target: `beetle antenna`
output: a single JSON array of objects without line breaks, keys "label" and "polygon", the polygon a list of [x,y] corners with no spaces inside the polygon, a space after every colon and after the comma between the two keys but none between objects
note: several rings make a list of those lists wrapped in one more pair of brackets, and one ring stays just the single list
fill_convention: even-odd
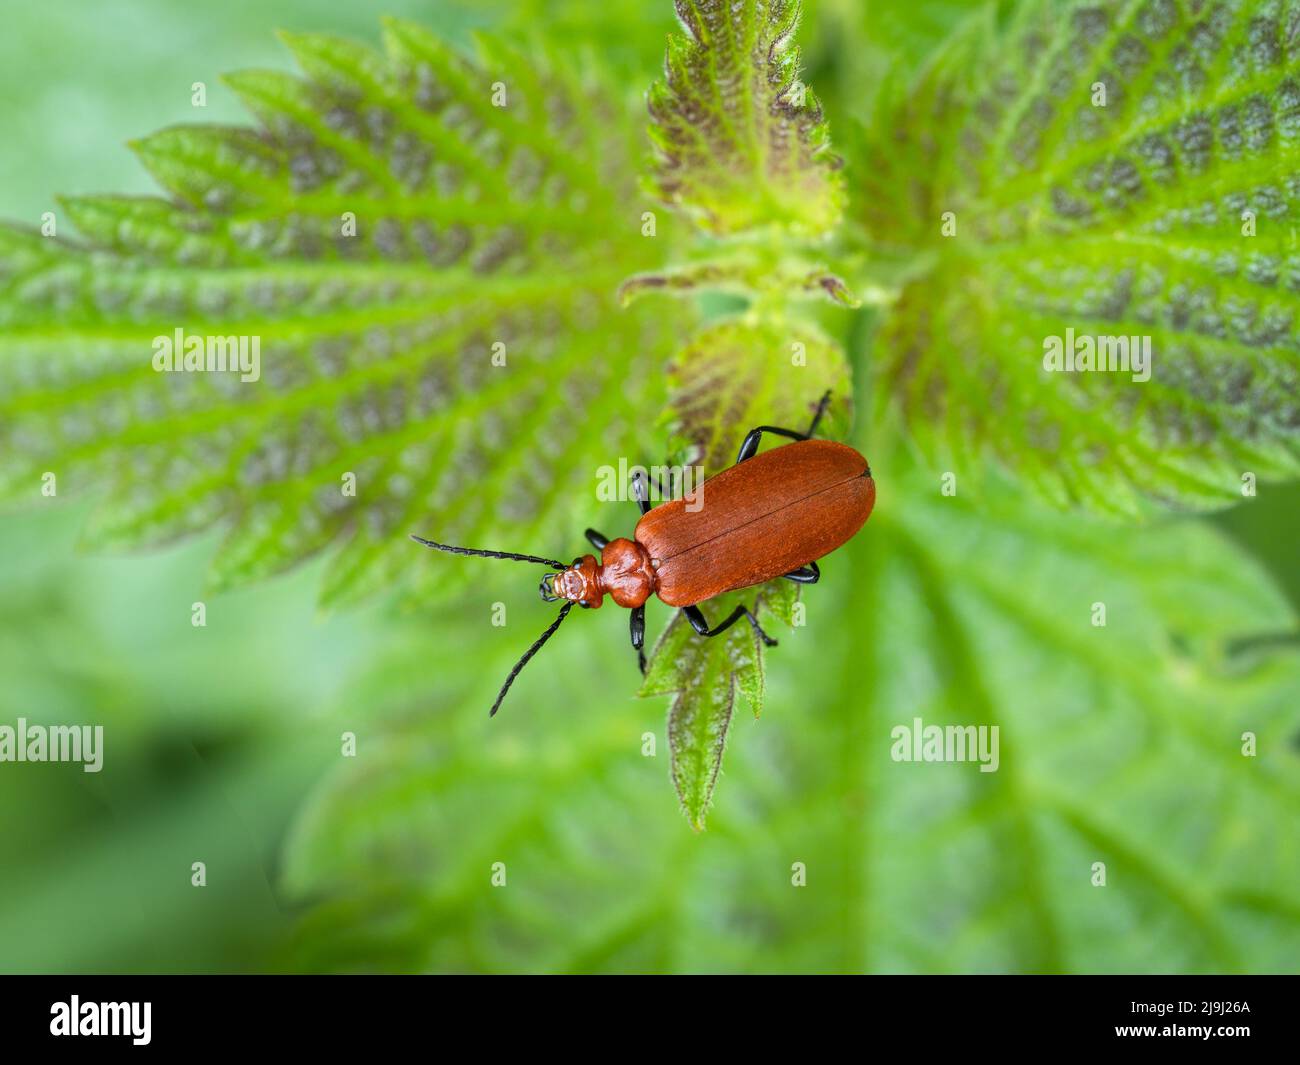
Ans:
[{"label": "beetle antenna", "polygon": [[573,603],[567,600],[560,610],[557,618],[530,647],[512,669],[502,687],[490,711],[489,717],[495,716],[503,700],[517,676],[525,666],[557,630],[572,608]]},{"label": "beetle antenna", "polygon": [[415,535],[410,533],[410,539],[425,546],[446,552],[460,555],[485,557],[519,561],[539,564],[548,566],[557,570],[563,570],[567,568],[566,564],[559,561],[523,554],[476,549],[438,543]]}]

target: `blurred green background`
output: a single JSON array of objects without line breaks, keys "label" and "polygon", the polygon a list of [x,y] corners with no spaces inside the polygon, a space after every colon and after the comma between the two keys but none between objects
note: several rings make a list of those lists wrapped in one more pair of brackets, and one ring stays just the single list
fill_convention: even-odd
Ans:
[{"label": "blurred green background", "polygon": [[[1295,656],[1257,652],[1246,636],[1294,649],[1300,492],[1265,485],[1258,500],[1215,517],[1123,531],[1045,513],[1010,490],[996,514],[932,503],[898,514],[882,480],[880,513],[807,595],[810,624],[769,657],[765,717],[738,715],[708,832],[692,833],[671,795],[661,700],[638,700],[624,614],[611,609],[571,623],[493,723],[483,713],[514,657],[545,621],[531,577],[483,562],[479,588],[414,618],[383,603],[323,618],[315,606],[323,560],[256,588],[210,599],[206,629],[189,624],[216,535],[138,557],[106,557],[75,547],[87,503],[49,505],[4,517],[0,531],[0,719],[108,724],[105,771],[90,776],[74,765],[0,765],[0,969],[17,972],[428,969],[459,971],[1143,971],[1300,969]],[[208,82],[210,121],[244,119],[217,74],[246,66],[291,66],[274,29],[333,30],[377,42],[380,12],[419,18],[457,41],[478,25],[534,30],[539,19],[649,84],[673,20],[665,2],[635,13],[604,4],[386,2],[382,8],[301,0],[194,7],[159,1],[54,3],[5,10],[0,58],[0,214],[33,223],[59,193],[148,191],[151,184],[123,142],[168,123],[191,120],[190,83]],[[834,124],[889,67],[913,68],[958,18],[957,3],[807,4],[805,60]],[[1003,771],[890,762],[888,730],[912,719],[1001,722]],[[1062,591],[1111,604],[1105,639],[1060,625]],[[630,505],[605,511],[575,503],[573,551],[589,521],[620,534],[634,523]],[[864,391],[869,328],[860,322],[847,339]],[[1242,730],[1259,732],[1262,757],[1249,763],[1236,752]],[[358,758],[344,763],[338,746],[344,729],[358,734]],[[491,603],[510,607],[508,628],[489,625]],[[207,888],[190,887],[191,862],[207,863]],[[1106,889],[1089,883],[1096,860],[1111,870]],[[791,887],[791,863],[806,863],[808,887]],[[489,885],[495,861],[507,863],[508,887]],[[644,732],[657,733],[657,757],[641,756]]]}]

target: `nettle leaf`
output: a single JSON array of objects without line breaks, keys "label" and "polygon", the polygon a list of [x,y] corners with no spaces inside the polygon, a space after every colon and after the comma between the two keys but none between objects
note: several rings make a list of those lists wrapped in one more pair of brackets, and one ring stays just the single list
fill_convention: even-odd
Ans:
[{"label": "nettle leaf", "polygon": [[[392,640],[364,683],[338,700],[349,721],[363,691],[376,735],[363,758],[342,759],[290,836],[282,887],[310,907],[293,962],[321,970],[406,968],[438,971],[1159,972],[1291,971],[1300,948],[1300,792],[1295,744],[1300,658],[1267,637],[1295,632],[1295,612],[1254,562],[1202,521],[1167,521],[1131,537],[1086,516],[1053,513],[1000,481],[991,500],[939,496],[929,475],[889,456],[891,505],[827,563],[825,581],[805,591],[808,625],[784,634],[766,681],[783,705],[756,723],[740,715],[706,858],[682,841],[678,817],[660,801],[661,760],[641,753],[647,707],[635,700],[601,699],[598,711],[575,713],[567,686],[551,685],[503,732],[459,708],[492,697],[499,677],[459,669],[456,629],[436,618],[446,638]],[[894,760],[895,728],[924,724],[999,726],[999,766]],[[587,676],[596,690],[625,675],[623,656],[592,656],[589,642],[558,639],[548,651],[555,676]],[[482,903],[492,863],[505,863],[510,885]],[[790,889],[791,862],[807,868],[808,891]],[[1094,625],[1094,602],[1106,604],[1106,626]],[[1095,887],[1096,863],[1105,863],[1106,887]],[[1245,732],[1257,743],[1255,756],[1243,756]],[[502,647],[500,669],[518,649]]]},{"label": "nettle leaf", "polygon": [[[986,19],[952,45],[904,96],[882,104],[861,147],[856,205],[881,250],[911,249],[924,268],[914,272],[879,336],[880,394],[946,468],[976,474],[992,452],[1058,500],[1126,513],[1142,510],[1148,498],[1198,507],[1240,498],[1242,476],[1291,476],[1300,470],[1300,254],[1295,246],[1300,207],[1300,58],[1291,5],[1282,3],[1044,2],[1023,5],[1005,32]],[[1045,344],[1067,341],[1081,336],[1150,338],[1150,380],[1140,384],[1127,372],[1047,372]]]},{"label": "nettle leaf", "polygon": [[[783,324],[749,317],[716,322],[702,328],[675,361],[668,421],[682,459],[710,476],[733,464],[745,432],[762,423],[806,430],[823,393],[830,391],[833,398],[817,434],[834,437],[846,431],[852,410],[848,366],[840,348],[804,321]],[[653,649],[641,696],[673,695],[668,722],[673,781],[687,817],[695,828],[702,830],[720,770],[738,691],[756,716],[761,712],[764,693],[764,647],[751,626],[743,620],[719,637],[699,638],[681,613],[676,612]],[[792,582],[778,579],[756,589],[747,589],[712,599],[701,607],[711,624],[726,617],[737,605],[746,604],[764,623],[774,616],[793,626],[798,589]],[[765,441],[765,448],[789,442],[779,438]]]},{"label": "nettle leaf", "polygon": [[[0,498],[39,499],[42,472],[55,472],[59,494],[94,493],[103,501],[86,536],[96,544],[152,545],[222,522],[231,529],[215,563],[211,582],[219,588],[283,569],[339,539],[346,541],[323,592],[327,602],[357,597],[400,578],[416,595],[447,568],[416,557],[405,535],[418,530],[445,540],[492,546],[508,523],[510,541],[554,552],[572,537],[570,496],[597,455],[640,452],[630,420],[617,418],[628,380],[640,380],[652,402],[664,343],[654,314],[617,308],[617,287],[630,273],[659,266],[657,242],[643,238],[634,162],[640,151],[635,106],[575,66],[486,41],[471,58],[415,25],[387,20],[382,53],[329,35],[285,34],[304,76],[264,70],[233,74],[227,82],[259,120],[257,128],[175,126],[133,145],[167,198],[77,197],[62,204],[83,239],[58,241],[8,227],[0,235]],[[154,337],[255,336],[260,343],[260,379],[243,383],[237,373],[155,373]]]},{"label": "nettle leaf", "polygon": [[791,42],[801,12],[798,0],[675,0],[676,11],[686,33],[671,36],[665,64],[666,80],[655,84],[649,93],[650,135],[659,153],[652,186],[660,197],[683,211],[707,231],[719,236],[778,223],[800,233],[822,234],[835,226],[842,212],[843,190],[839,159],[830,152],[828,128],[814,93],[799,80],[799,51]]},{"label": "nettle leaf", "polygon": [[[805,430],[809,425],[823,394],[829,391],[832,397],[818,429],[819,436],[835,439],[845,435],[852,421],[853,400],[850,370],[842,348],[812,323],[798,318],[746,315],[716,320],[700,327],[670,366],[670,398],[664,420],[677,455],[682,461],[700,467],[707,478],[733,464],[744,435],[755,426],[766,424]],[[763,449],[781,444],[784,438],[764,438]]]},{"label": "nettle leaf", "polygon": [[[665,80],[649,93],[650,135],[658,150],[653,185],[659,196],[713,236],[745,236],[734,250],[705,247],[693,261],[631,276],[620,289],[626,303],[653,291],[693,297],[712,290],[748,300],[746,314],[701,328],[677,358],[667,416],[675,458],[712,474],[732,464],[745,431],[760,424],[805,427],[824,392],[831,390],[837,399],[821,432],[830,436],[846,427],[852,398],[847,364],[840,346],[787,312],[791,301],[813,297],[852,307],[860,302],[840,277],[790,236],[823,236],[840,221],[844,187],[819,103],[799,78],[799,56],[791,41],[800,16],[800,3],[783,0],[739,0],[735,3],[677,0],[676,10],[687,34],[670,38]],[[701,640],[677,612],[655,647],[642,695],[672,694],[668,731],[674,784],[691,825],[701,830],[716,784],[739,689],[757,715],[763,701],[763,645],[749,624],[737,623],[721,637]],[[742,601],[761,618],[768,612],[789,619],[796,598],[788,582],[778,581],[708,601],[705,617],[723,619]]]},{"label": "nettle leaf", "polygon": [[627,279],[620,288],[621,299],[627,304],[646,294],[659,293],[684,297],[694,297],[706,292],[725,293],[747,299],[769,295],[784,302],[796,299],[823,300],[856,310],[862,301],[850,291],[843,279],[823,264],[813,264],[792,256],[772,261],[761,253],[762,245],[750,244],[738,255],[708,259],[635,275]]},{"label": "nettle leaf", "polygon": [[[766,649],[751,626],[743,619],[721,636],[704,639],[697,635],[679,612],[657,642],[640,695],[644,696],[673,695],[666,728],[671,755],[671,777],[685,813],[694,828],[703,829],[715,789],[739,692],[756,717],[761,713],[765,689],[764,654]],[[701,608],[711,624],[728,616],[737,605],[745,604],[765,623],[772,615],[790,624],[799,589],[790,581],[774,581],[755,589],[748,589],[711,599]]]}]

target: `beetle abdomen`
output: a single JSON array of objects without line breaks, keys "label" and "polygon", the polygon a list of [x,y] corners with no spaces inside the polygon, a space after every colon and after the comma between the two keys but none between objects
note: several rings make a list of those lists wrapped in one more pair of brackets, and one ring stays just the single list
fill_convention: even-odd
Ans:
[{"label": "beetle abdomen", "polygon": [[831,441],[806,440],[771,449],[717,474],[702,485],[702,506],[693,512],[685,500],[675,500],[655,508],[641,518],[634,535],[656,561],[657,595],[670,607],[690,606],[726,592],[766,582],[823,557],[849,540],[867,520],[874,504],[875,488],[865,459],[853,448]]}]

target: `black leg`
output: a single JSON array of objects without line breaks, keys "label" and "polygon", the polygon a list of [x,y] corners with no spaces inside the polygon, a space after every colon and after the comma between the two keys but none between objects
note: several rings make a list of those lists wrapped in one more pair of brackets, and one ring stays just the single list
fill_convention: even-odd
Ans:
[{"label": "black leg", "polygon": [[784,436],[796,441],[808,439],[803,433],[779,427],[764,425],[750,430],[743,441],[739,451],[736,465],[752,457],[757,451],[763,432]]},{"label": "black leg", "polygon": [[815,561],[805,566],[783,575],[784,579],[801,584],[816,584],[820,579],[820,571]]},{"label": "black leg", "polygon": [[646,481],[639,469],[638,469],[632,480],[633,493],[641,514],[647,513],[651,508],[647,495]]},{"label": "black leg", "polygon": [[660,502],[664,502],[674,498],[671,471],[671,466],[666,462],[662,469],[667,476],[668,483],[665,487],[664,478],[660,476],[656,476],[653,482],[654,487]]},{"label": "black leg", "polygon": [[721,634],[743,616],[747,617],[754,631],[767,646],[777,646],[778,641],[767,636],[753,613],[745,605],[740,605],[725,619],[711,630],[706,620],[697,606],[689,606],[681,609],[697,634],[704,637],[711,637]]},{"label": "black leg", "polygon": [[827,390],[823,395],[820,400],[809,428],[806,433],[806,437],[810,438],[814,436],[818,426],[825,412],[828,407],[831,396],[831,391]]},{"label": "black leg", "polygon": [[746,460],[756,454],[763,432],[784,436],[795,441],[806,440],[813,435],[828,405],[831,393],[827,391],[819,402],[817,410],[807,433],[803,433],[785,428],[765,425],[751,429],[745,438],[738,453],[737,464]]},{"label": "black leg", "polygon": [[598,550],[602,550],[609,543],[609,538],[605,536],[601,533],[591,528],[585,530],[585,535],[589,542]]},{"label": "black leg", "polygon": [[630,615],[630,626],[631,642],[638,655],[638,662],[641,673],[644,675],[646,671],[646,657],[643,649],[645,628],[645,606],[631,608]]},{"label": "black leg", "polygon": [[[665,502],[676,498],[677,486],[673,477],[673,466],[667,460],[661,469],[666,476],[656,476],[652,483],[659,502]],[[640,512],[644,513],[651,508],[648,503],[641,503],[645,489],[641,487],[644,483],[638,474],[633,480],[633,492],[642,508]],[[676,481],[681,482],[680,474]]]}]

